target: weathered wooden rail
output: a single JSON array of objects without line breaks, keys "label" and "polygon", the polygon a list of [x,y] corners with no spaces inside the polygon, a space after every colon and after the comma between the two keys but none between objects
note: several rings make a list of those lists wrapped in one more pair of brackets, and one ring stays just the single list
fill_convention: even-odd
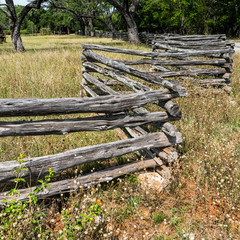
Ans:
[{"label": "weathered wooden rail", "polygon": [[[94,31],[94,35],[95,37],[106,38],[118,39],[120,40],[127,41],[129,40],[127,32],[118,32],[100,31]],[[139,38],[140,42],[144,44],[151,45],[152,41],[154,40],[155,34],[143,32],[140,32],[139,34]],[[75,33],[81,36],[82,33],[83,32],[79,31]]]},{"label": "weathered wooden rail", "polygon": [[183,78],[188,77],[201,85],[224,86],[230,84],[230,78],[232,70],[234,47],[234,41],[226,41],[226,35],[222,34],[216,35],[193,35],[187,36],[168,34],[156,35],[152,43],[152,48],[154,52],[161,52],[165,51],[169,53],[182,53],[187,55],[177,59],[173,57],[165,61],[157,60],[156,61],[153,66],[160,76],[165,77],[174,77],[178,76]]},{"label": "weathered wooden rail", "polygon": [[[31,98],[17,99],[0,99],[0,117],[16,117],[54,115],[82,113],[95,113],[95,116],[71,119],[54,119],[35,121],[0,121],[0,137],[13,136],[28,136],[56,134],[67,134],[72,132],[89,131],[104,131],[121,128],[128,137],[124,140],[79,148],[56,154],[26,159],[22,165],[26,170],[22,171],[23,178],[32,180],[44,176],[50,168],[58,174],[69,168],[92,162],[105,160],[135,152],[145,152],[145,160],[138,160],[134,162],[114,167],[72,179],[50,183],[50,188],[36,195],[39,199],[81,188],[85,188],[93,184],[108,181],[123,175],[147,168],[153,168],[164,165],[177,159],[177,153],[173,146],[182,142],[181,134],[177,130],[170,122],[179,120],[181,116],[181,111],[173,99],[186,96],[186,91],[180,83],[163,78],[154,73],[129,66],[123,61],[111,59],[99,54],[99,50],[106,53],[106,51],[122,54],[130,54],[135,57],[143,56],[146,61],[154,61],[153,56],[170,53],[155,53],[112,48],[96,45],[83,44],[82,69],[82,89],[91,97],[48,99],[35,99]],[[0,184],[12,183],[16,177],[14,171],[20,167],[19,163],[14,160],[0,163]],[[19,200],[26,200],[32,188],[20,189],[21,196],[14,196]],[[0,196],[0,202],[9,198],[4,191]],[[152,112],[147,109],[153,107],[160,110],[156,112]],[[151,125],[151,132],[146,129]],[[151,68],[151,62],[148,67]]]},{"label": "weathered wooden rail", "polygon": [[[186,36],[174,34],[152,34],[142,32],[144,33],[139,33],[140,42],[148,45],[152,45],[153,52],[158,52],[163,53],[164,51],[169,53],[169,55],[151,55],[155,58],[155,62],[152,61],[153,67],[158,73],[158,76],[164,77],[178,77],[178,80],[190,79],[203,86],[215,86],[222,87],[230,84],[230,79],[232,71],[233,56],[235,41],[226,41],[226,34],[206,35],[190,35]],[[95,33],[97,37],[105,37],[127,41],[128,41],[128,36],[127,32],[117,32],[113,33],[101,31]],[[128,65],[143,64],[147,64],[152,60],[146,59],[142,59],[137,61],[124,61],[122,62]],[[109,48],[110,52],[113,49]]]}]

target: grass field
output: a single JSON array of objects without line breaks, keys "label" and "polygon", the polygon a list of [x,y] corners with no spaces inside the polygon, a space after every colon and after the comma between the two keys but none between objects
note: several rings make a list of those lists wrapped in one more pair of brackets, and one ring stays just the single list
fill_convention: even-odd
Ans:
[{"label": "grass field", "polygon": [[[216,89],[202,89],[198,87],[188,87],[189,97],[177,100],[183,113],[183,119],[175,124],[183,135],[183,143],[178,148],[180,156],[179,162],[175,163],[172,170],[174,179],[170,187],[161,194],[143,191],[135,175],[128,176],[115,182],[93,188],[88,191],[40,203],[38,205],[30,204],[19,214],[8,219],[5,210],[0,210],[0,239],[194,239],[228,239],[240,239],[240,101],[240,54],[234,54],[234,70],[232,76],[232,93],[229,95],[223,91],[216,91]],[[0,88],[1,98],[16,98],[31,97],[42,98],[65,97],[78,97],[80,92],[81,74],[81,43],[105,44],[111,46],[141,50],[152,50],[144,45],[136,46],[117,40],[90,38],[71,36],[48,36],[22,37],[27,52],[14,54],[9,38],[8,43],[0,45]],[[75,133],[62,136],[10,137],[0,139],[0,161],[7,161],[15,159],[21,154],[30,157],[52,154],[83,146],[119,140],[121,136],[115,131],[95,133]],[[95,221],[95,215],[101,215],[103,220]],[[116,58],[112,53],[105,53],[112,59]]]}]

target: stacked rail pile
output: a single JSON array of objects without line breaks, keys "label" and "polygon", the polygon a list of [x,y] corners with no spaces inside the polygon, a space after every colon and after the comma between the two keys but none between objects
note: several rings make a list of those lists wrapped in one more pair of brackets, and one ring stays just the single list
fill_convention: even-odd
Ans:
[{"label": "stacked rail pile", "polygon": [[232,68],[234,48],[234,41],[226,41],[226,35],[195,35],[185,36],[179,35],[166,34],[162,35],[156,35],[152,43],[153,52],[161,52],[165,51],[171,53],[179,53],[178,58],[171,58],[154,65],[154,68],[159,71],[162,77],[190,77],[202,85],[222,86],[230,84],[230,77],[232,72]]},{"label": "stacked rail pile", "polygon": [[[141,143],[143,148],[150,161],[155,160],[154,167],[157,162],[157,166],[162,166],[170,162],[174,162],[177,158],[177,152],[172,146],[183,141],[180,134],[177,130],[170,122],[179,120],[181,117],[181,112],[178,106],[172,99],[187,96],[186,90],[177,82],[167,80],[157,76],[151,72],[133,67],[128,65],[143,66],[147,65],[151,70],[152,57],[158,57],[159,53],[137,51],[126,49],[122,49],[90,44],[83,44],[82,69],[83,77],[82,86],[86,93],[93,97],[103,95],[115,97],[116,96],[130,96],[133,94],[143,94],[147,97],[148,94],[156,93],[167,94],[167,98],[164,97],[155,101],[151,101],[156,108],[161,112],[149,112],[144,106],[140,107],[136,105],[131,111],[127,111],[120,113],[120,117],[119,121],[123,121],[121,115],[135,119],[136,126],[130,124],[124,125],[117,125],[126,133],[128,137],[135,139],[148,136],[152,134],[146,128],[139,126],[147,124],[151,126],[152,131],[157,131],[160,136],[171,141],[170,145],[150,147],[147,148],[146,142]],[[135,58],[142,58],[137,60],[113,60],[104,56],[106,52],[113,53],[121,59],[129,56]],[[103,52],[102,54],[96,53],[94,50]],[[147,118],[140,120],[139,117]],[[152,90],[152,88],[157,89],[159,90]]]},{"label": "stacked rail pile", "polygon": [[[109,181],[120,176],[148,168],[154,168],[176,160],[177,155],[176,151],[172,146],[182,141],[181,135],[170,122],[181,119],[181,112],[177,104],[171,100],[175,98],[186,96],[186,90],[179,84],[129,66],[119,61],[115,61],[102,56],[92,51],[94,49],[125,53],[129,50],[116,49],[86,44],[83,47],[83,78],[82,87],[93,97],[75,98],[43,99],[0,99],[0,117],[16,117],[68,114],[79,113],[91,113],[91,117],[59,120],[61,119],[54,119],[35,121],[0,121],[0,137],[13,136],[28,136],[56,134],[67,134],[72,132],[89,131],[106,131],[112,129],[125,129],[131,137],[124,140],[91,146],[83,147],[52,155],[26,159],[20,168],[26,168],[21,172],[22,178],[33,180],[46,175],[49,168],[59,174],[63,171],[72,167],[92,162],[105,160],[131,153],[145,151],[146,159],[136,161],[122,165],[118,165],[104,170],[98,171],[73,179],[68,179],[51,183],[49,188],[42,192],[37,193],[37,198],[43,198],[75,190],[79,188],[87,188],[93,184]],[[5,184],[13,182],[16,176],[14,171],[20,167],[19,162],[14,161],[0,162],[0,183]],[[19,200],[26,200],[35,187],[20,190],[20,196],[16,195],[15,198]],[[130,51],[129,54],[147,56],[149,60],[158,53],[134,51]],[[143,107],[152,103],[163,110],[157,112],[150,112]],[[4,191],[0,196],[0,202],[10,197]],[[152,124],[154,131],[148,132],[148,124]],[[154,85],[158,90],[152,90],[147,83]],[[127,95],[122,94],[122,90],[126,92],[128,88]]]}]

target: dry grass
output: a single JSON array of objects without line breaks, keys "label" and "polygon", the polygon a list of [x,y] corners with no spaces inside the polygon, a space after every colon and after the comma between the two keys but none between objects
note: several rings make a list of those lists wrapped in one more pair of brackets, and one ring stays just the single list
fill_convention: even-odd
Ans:
[{"label": "dry grass", "polygon": [[[5,239],[121,239],[189,239],[193,236],[197,239],[240,239],[239,223],[240,209],[240,144],[239,140],[240,132],[240,74],[238,70],[240,66],[240,54],[235,54],[234,71],[232,77],[232,86],[233,90],[230,96],[223,92],[210,89],[205,90],[195,87],[188,88],[189,94],[188,98],[178,100],[183,113],[183,119],[175,124],[183,134],[184,142],[179,148],[180,160],[173,167],[174,180],[170,187],[162,194],[144,192],[134,175],[117,181],[93,188],[86,192],[80,192],[71,196],[45,202],[36,206],[30,206],[18,217],[11,219],[10,228],[0,238]],[[27,53],[13,54],[9,43],[0,45],[1,66],[0,71],[0,86],[1,98],[22,97],[39,97],[43,98],[79,96],[81,77],[81,65],[79,60],[81,53],[81,43],[85,42],[145,50],[150,49],[143,46],[134,46],[118,41],[113,41],[108,39],[84,38],[76,36],[49,36],[45,37],[23,37]],[[100,133],[77,133],[64,136],[22,137],[0,139],[1,161],[13,160],[21,153],[31,157],[55,153],[82,146],[115,140],[120,138],[115,131]],[[94,213],[103,218],[104,222],[96,221]],[[109,53],[105,54],[110,57],[115,58]],[[86,216],[93,219],[88,221]],[[2,218],[5,213],[0,213]]]}]

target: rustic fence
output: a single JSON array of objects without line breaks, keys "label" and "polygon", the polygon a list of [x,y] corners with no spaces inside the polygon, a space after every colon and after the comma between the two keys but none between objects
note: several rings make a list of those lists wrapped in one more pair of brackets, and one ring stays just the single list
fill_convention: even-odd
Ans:
[{"label": "rustic fence", "polygon": [[224,86],[230,84],[230,77],[232,72],[232,68],[234,48],[234,41],[226,41],[226,35],[222,34],[216,35],[193,35],[187,36],[168,34],[156,35],[152,43],[152,48],[154,52],[161,52],[166,51],[166,52],[179,54],[178,58],[170,58],[162,62],[158,62],[153,66],[155,70],[159,71],[160,76],[165,77],[181,77],[178,79],[185,79],[185,77],[192,79],[202,85]]},{"label": "rustic fence", "polygon": [[[118,32],[100,31],[94,31],[94,35],[95,37],[108,38],[117,39],[125,41],[127,41],[129,40],[127,32]],[[153,40],[154,40],[155,34],[143,32],[140,32],[139,35],[140,42],[144,44],[151,45]],[[79,31],[75,33],[77,34],[80,35],[84,34],[80,31]]]},{"label": "rustic fence", "polygon": [[[0,99],[0,117],[16,117],[81,113],[96,113],[95,117],[89,117],[63,120],[57,119],[34,121],[0,121],[0,137],[11,136],[19,136],[59,134],[67,134],[72,132],[89,131],[104,131],[121,128],[128,133],[129,138],[124,140],[91,146],[83,147],[52,155],[26,159],[22,165],[26,170],[22,171],[23,178],[32,180],[46,175],[49,168],[59,174],[63,171],[72,167],[96,161],[100,161],[139,151],[144,151],[146,155],[144,160],[140,160],[126,164],[116,166],[75,178],[50,183],[50,187],[44,191],[36,194],[37,198],[44,198],[58,194],[73,191],[79,188],[87,189],[90,185],[105,182],[124,175],[148,168],[154,168],[176,160],[177,156],[176,150],[172,146],[182,141],[181,135],[170,122],[181,119],[181,112],[178,106],[172,99],[186,96],[186,90],[177,82],[167,80],[155,75],[150,72],[131,67],[121,61],[112,60],[96,53],[91,50],[98,50],[129,54],[136,56],[142,56],[147,61],[154,61],[151,57],[157,57],[159,53],[136,51],[83,44],[83,73],[82,88],[93,97],[46,99]],[[17,161],[0,162],[0,183],[5,184],[13,182],[16,176],[14,171],[20,167]],[[24,189],[20,189],[20,196],[15,196],[15,198],[22,201],[28,199],[29,193],[33,191],[34,187]],[[162,109],[161,111],[151,112],[143,107],[147,106]],[[10,198],[5,191],[0,196],[0,201]],[[148,126],[152,125],[151,132],[147,131],[148,127],[143,128],[142,125]],[[134,64],[141,64],[137,59]],[[155,90],[150,89],[150,84]]]},{"label": "rustic fence", "polygon": [[[144,44],[151,45],[152,41],[154,40],[155,34],[148,33],[144,32],[141,32],[138,34],[140,42]],[[114,34],[113,32],[112,39],[119,39],[124,41],[128,41],[129,40],[128,35],[128,33],[126,32],[115,32]]]},{"label": "rustic fence", "polygon": [[4,42],[6,42],[6,36],[5,32],[1,29],[1,26],[0,28],[0,44]]}]

